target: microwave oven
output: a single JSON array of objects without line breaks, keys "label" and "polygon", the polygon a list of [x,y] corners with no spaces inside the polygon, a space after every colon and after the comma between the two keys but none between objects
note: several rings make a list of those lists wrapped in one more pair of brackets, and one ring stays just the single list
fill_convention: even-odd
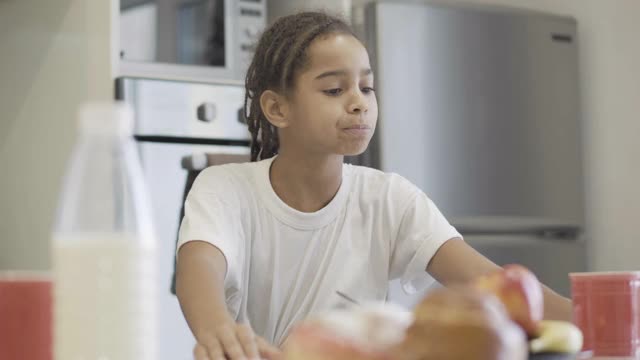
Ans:
[{"label": "microwave oven", "polygon": [[116,27],[119,31],[119,59],[117,65],[117,76],[137,77],[157,79],[206,82],[244,82],[244,77],[258,40],[266,24],[266,0],[120,0]]}]

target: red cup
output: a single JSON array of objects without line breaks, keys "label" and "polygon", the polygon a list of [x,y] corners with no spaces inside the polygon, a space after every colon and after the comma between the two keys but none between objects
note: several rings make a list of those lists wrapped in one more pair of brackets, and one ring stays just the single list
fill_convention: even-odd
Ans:
[{"label": "red cup", "polygon": [[52,341],[52,281],[49,275],[21,272],[0,272],[0,359],[51,360],[53,356]]},{"label": "red cup", "polygon": [[574,321],[583,333],[584,339],[583,351],[593,351],[593,355],[597,357],[621,357],[635,359],[640,359],[640,271],[632,272],[596,272],[570,273],[574,317]]}]

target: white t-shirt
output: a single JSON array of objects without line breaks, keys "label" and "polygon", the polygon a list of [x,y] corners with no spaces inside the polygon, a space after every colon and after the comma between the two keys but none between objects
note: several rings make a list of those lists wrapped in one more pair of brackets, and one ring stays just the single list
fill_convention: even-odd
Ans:
[{"label": "white t-shirt", "polygon": [[389,280],[400,278],[406,292],[413,292],[412,281],[424,275],[428,263],[439,247],[449,239],[461,236],[447,221],[431,200],[418,188],[399,175],[384,173],[374,169],[343,164],[343,181],[335,197],[322,209],[313,213],[304,213],[291,208],[278,197],[270,184],[269,171],[273,158],[254,163],[230,164],[207,168],[199,175],[187,197],[184,216],[180,230],[178,248],[187,242],[197,240],[209,242],[221,250],[227,261],[227,271],[224,285],[228,309],[237,320],[249,322],[256,333],[274,344],[281,344],[294,324],[311,314],[344,305],[346,301],[336,292],[340,292],[359,302],[386,300]]}]

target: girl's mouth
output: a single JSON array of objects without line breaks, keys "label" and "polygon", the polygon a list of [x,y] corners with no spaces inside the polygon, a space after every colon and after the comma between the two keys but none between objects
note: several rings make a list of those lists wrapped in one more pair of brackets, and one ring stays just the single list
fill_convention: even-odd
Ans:
[{"label": "girl's mouth", "polygon": [[364,124],[356,124],[358,125],[353,125],[343,129],[343,131],[351,135],[356,136],[366,136],[370,133],[371,129],[372,128],[368,125]]}]

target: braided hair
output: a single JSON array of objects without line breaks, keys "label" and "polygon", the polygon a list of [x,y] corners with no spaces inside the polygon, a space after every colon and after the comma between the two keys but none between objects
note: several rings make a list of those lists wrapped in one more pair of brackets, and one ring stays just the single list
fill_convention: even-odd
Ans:
[{"label": "braided hair", "polygon": [[287,93],[293,88],[295,76],[308,62],[306,51],[315,38],[334,33],[345,33],[355,37],[354,33],[346,22],[334,16],[321,12],[303,12],[280,18],[263,33],[257,45],[253,59],[247,71],[245,83],[245,98],[244,107],[245,115],[252,138],[251,145],[251,162],[273,157],[278,153],[279,145],[279,139],[277,129],[267,119],[262,110],[260,103],[260,97],[265,90],[272,90]]}]

